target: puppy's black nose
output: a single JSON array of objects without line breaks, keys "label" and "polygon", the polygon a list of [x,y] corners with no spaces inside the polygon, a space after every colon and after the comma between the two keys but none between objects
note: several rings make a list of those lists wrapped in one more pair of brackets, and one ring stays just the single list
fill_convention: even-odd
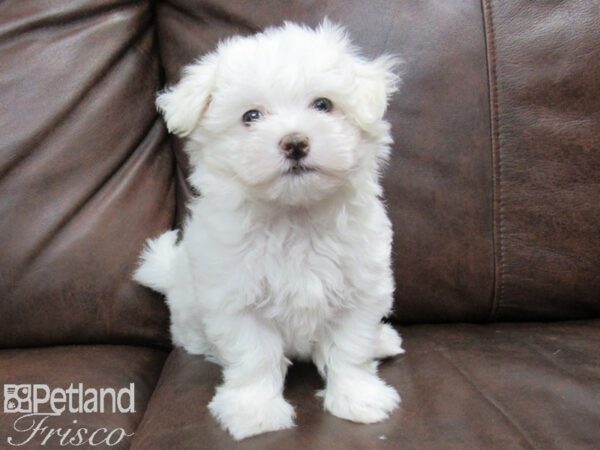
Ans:
[{"label": "puppy's black nose", "polygon": [[308,153],[310,148],[309,143],[308,137],[300,133],[292,133],[283,137],[279,143],[279,146],[283,152],[286,158],[298,161],[305,157]]}]

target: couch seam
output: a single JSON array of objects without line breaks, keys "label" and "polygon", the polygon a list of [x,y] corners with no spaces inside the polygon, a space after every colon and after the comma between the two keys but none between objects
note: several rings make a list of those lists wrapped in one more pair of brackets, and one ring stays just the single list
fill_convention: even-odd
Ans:
[{"label": "couch seam", "polygon": [[154,29],[154,42],[155,48],[159,69],[159,74],[158,72],[160,88],[162,89],[165,85],[164,66],[162,58],[162,54],[160,44],[160,39],[158,27],[158,0],[151,0],[151,9],[152,21]]},{"label": "couch seam", "polygon": [[440,348],[433,349],[440,354],[466,381],[473,389],[507,420],[519,433],[533,449],[538,449],[526,432],[504,409],[494,398],[484,393],[484,391],[472,381],[467,372],[466,372],[456,364],[448,354],[446,349]]},{"label": "couch seam", "polygon": [[[158,64],[159,90],[163,90],[166,85],[165,68],[162,53],[158,19],[158,4],[159,0],[151,0],[152,21],[154,29],[154,43]],[[170,230],[177,229],[178,220],[178,216],[177,212],[179,208],[178,181],[178,164],[172,135],[167,131],[166,134],[166,139],[172,160],[172,168],[171,185],[169,189],[173,189],[173,194],[175,198],[174,205],[173,217],[171,221]],[[156,111],[157,119],[162,122],[162,116]],[[154,94],[156,98],[157,93]]]},{"label": "couch seam", "polygon": [[493,256],[493,275],[494,279],[491,305],[488,320],[491,321],[495,319],[503,300],[505,287],[504,276],[505,251],[503,238],[504,230],[504,208],[502,190],[502,168],[499,105],[499,97],[496,44],[492,0],[482,0],[482,6],[488,75],[490,114],[490,133],[492,156],[492,192]]},{"label": "couch seam", "polygon": [[145,422],[146,417],[151,405],[153,399],[156,395],[156,393],[163,383],[164,378],[168,363],[173,354],[174,349],[171,349],[171,351],[167,352],[163,365],[157,378],[155,383],[154,388],[146,403],[146,407],[138,423],[133,436],[130,443],[130,449],[132,449],[138,438],[138,432],[142,427]]},{"label": "couch seam", "polygon": [[520,343],[524,347],[529,349],[538,355],[542,359],[572,379],[576,379],[581,378],[574,372],[573,372],[566,367],[559,363],[540,348],[540,346],[534,343],[529,342],[518,335],[516,337],[514,332],[509,331],[507,334],[510,334],[511,338]]},{"label": "couch seam", "polygon": [[205,13],[205,16],[198,14],[194,11],[187,10],[176,4],[168,0],[162,2],[187,20],[194,22],[195,19],[204,23],[202,24],[208,24],[206,16],[229,24],[233,23],[250,33],[255,33],[260,31],[260,27],[255,26],[255,25],[239,16],[228,12],[222,7],[220,7],[212,2],[203,1],[201,11]]},{"label": "couch seam", "polygon": [[435,339],[432,339],[435,345],[433,350],[441,356],[482,398],[504,417],[507,421],[523,438],[531,448],[537,450],[538,448],[526,432],[510,415],[493,397],[488,395],[474,382],[467,372],[454,362],[453,358],[448,355],[448,349],[441,346],[439,344]]}]

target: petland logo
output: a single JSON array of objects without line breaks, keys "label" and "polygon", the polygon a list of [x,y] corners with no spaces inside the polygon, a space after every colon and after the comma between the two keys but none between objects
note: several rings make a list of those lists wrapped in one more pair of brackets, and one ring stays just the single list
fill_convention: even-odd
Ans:
[{"label": "petland logo", "polygon": [[135,383],[117,390],[110,388],[85,388],[82,383],[75,385],[71,384],[68,388],[52,388],[45,384],[4,384],[4,413],[19,414],[13,423],[13,429],[5,441],[10,445],[17,447],[38,442],[41,446],[57,443],[61,446],[96,446],[104,444],[110,446],[119,445],[126,437],[131,437],[135,433],[128,433],[122,428],[109,429],[104,427],[94,429],[78,426],[78,419],[71,419],[68,427],[63,423],[54,425],[63,413],[76,414],[96,414],[100,413],[115,414],[135,413]]}]

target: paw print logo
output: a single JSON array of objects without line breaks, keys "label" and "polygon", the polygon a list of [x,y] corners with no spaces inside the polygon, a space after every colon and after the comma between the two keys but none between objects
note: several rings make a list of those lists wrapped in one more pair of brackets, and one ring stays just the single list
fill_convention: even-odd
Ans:
[{"label": "paw print logo", "polygon": [[4,386],[4,413],[28,413],[32,412],[32,403],[31,394],[32,392],[31,385],[20,385],[8,384]]}]

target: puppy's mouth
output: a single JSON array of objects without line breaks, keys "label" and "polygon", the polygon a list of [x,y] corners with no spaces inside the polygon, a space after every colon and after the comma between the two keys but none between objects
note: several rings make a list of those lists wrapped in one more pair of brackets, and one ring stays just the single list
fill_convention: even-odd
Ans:
[{"label": "puppy's mouth", "polygon": [[286,175],[295,176],[301,176],[308,173],[315,172],[317,170],[313,167],[307,166],[303,164],[299,163],[294,163],[287,169],[285,173]]}]

